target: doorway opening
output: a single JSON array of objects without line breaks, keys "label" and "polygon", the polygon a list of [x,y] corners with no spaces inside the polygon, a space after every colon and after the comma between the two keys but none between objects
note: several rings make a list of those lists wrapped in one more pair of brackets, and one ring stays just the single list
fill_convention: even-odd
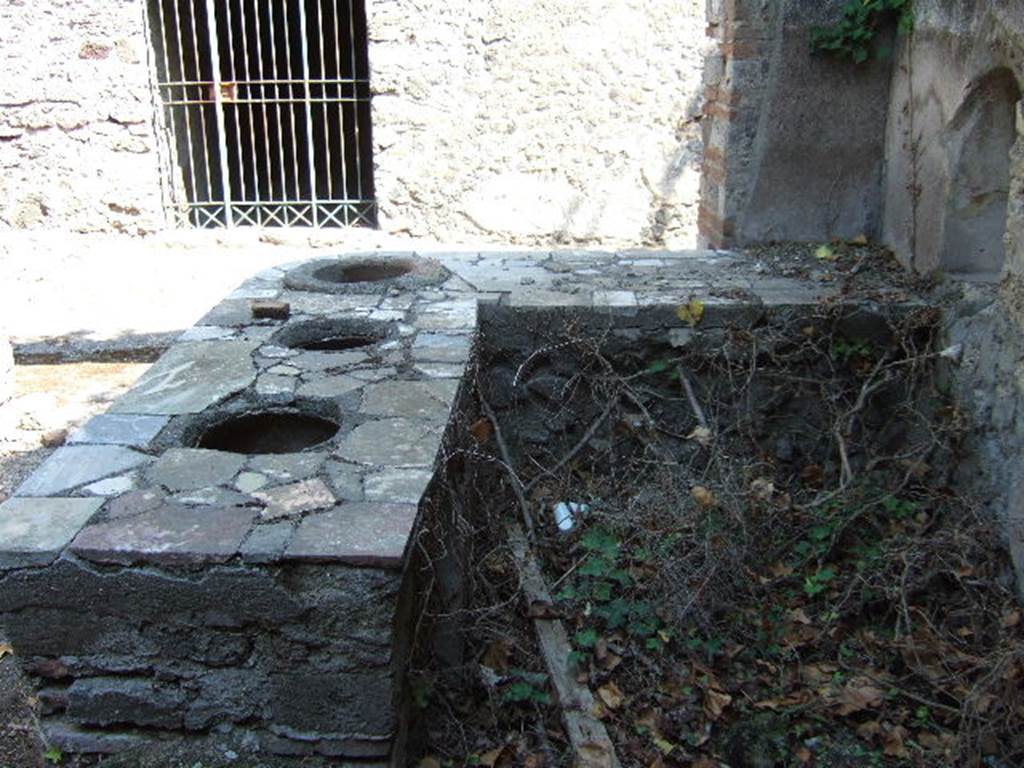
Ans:
[{"label": "doorway opening", "polygon": [[149,0],[147,17],[154,54],[160,123],[166,128],[171,201],[180,223],[197,227],[268,226],[330,227],[377,224],[374,197],[366,16],[364,0],[280,0],[268,4],[236,0]]}]

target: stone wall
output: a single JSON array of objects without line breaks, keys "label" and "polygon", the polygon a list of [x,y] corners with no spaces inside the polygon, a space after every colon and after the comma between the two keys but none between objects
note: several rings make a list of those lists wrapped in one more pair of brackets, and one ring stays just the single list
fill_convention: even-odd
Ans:
[{"label": "stone wall", "polygon": [[949,377],[968,418],[967,454],[978,457],[962,466],[963,487],[1003,525],[1016,563],[1020,590],[1024,594],[1024,187],[1024,108],[1019,102],[1024,85],[1024,8],[997,0],[915,0],[915,34],[900,45],[893,80],[887,136],[884,239],[903,262],[921,272],[961,273],[969,282],[956,283],[948,303],[948,342],[960,345],[962,360]]},{"label": "stone wall", "polygon": [[[382,230],[450,242],[553,243],[690,246],[695,241],[701,143],[699,125],[703,55],[707,47],[704,0],[535,0],[511,4],[484,4],[463,0],[440,4],[413,3],[408,0],[367,0],[377,189]],[[0,227],[144,231],[165,225],[161,195],[161,166],[153,124],[142,0],[54,0],[43,5],[12,1],[0,7],[0,59],[15,76],[0,85]]]},{"label": "stone wall", "polygon": [[700,139],[695,119],[699,114],[705,11],[703,0],[534,0],[516,3],[482,3],[460,0],[438,5],[396,0],[373,0],[368,7],[378,196],[383,229],[459,240],[467,238],[523,243],[548,242],[686,244],[694,239]]},{"label": "stone wall", "polygon": [[77,231],[122,231],[134,233],[149,232],[163,223],[159,164],[152,122],[146,42],[143,30],[142,7],[138,0],[50,0],[44,3],[13,0],[0,4],[0,67],[6,73],[0,85],[0,228],[65,228]]},{"label": "stone wall", "polygon": [[711,0],[709,15],[719,51],[707,68],[704,136],[705,150],[699,221],[701,242],[717,246],[739,245],[772,240],[817,241],[837,237],[876,236],[880,229],[883,137],[887,114],[890,61],[876,60],[861,66],[810,53],[810,29],[835,20],[843,3],[838,0],[811,4],[798,0],[770,3],[747,0]]},{"label": "stone wall", "polygon": [[[1014,142],[1015,111],[1024,78],[1024,9],[1010,10],[1010,4],[989,0],[968,3],[945,0],[921,0],[915,4],[915,33],[900,45],[891,93],[890,116],[886,139],[885,240],[906,263],[925,273],[940,268],[950,272],[986,273],[997,277],[1002,267],[1009,177],[1008,154]],[[1013,231],[1019,232],[1024,216],[1020,195],[1013,195]],[[1018,174],[1017,189],[1024,183]]]}]

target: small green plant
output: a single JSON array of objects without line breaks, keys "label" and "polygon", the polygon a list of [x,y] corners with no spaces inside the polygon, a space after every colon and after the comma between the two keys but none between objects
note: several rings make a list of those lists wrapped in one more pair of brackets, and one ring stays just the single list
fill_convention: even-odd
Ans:
[{"label": "small green plant", "polygon": [[[576,582],[563,588],[556,597],[563,600],[582,600],[590,603],[589,614],[600,621],[604,629],[609,631],[624,630],[629,635],[642,641],[647,650],[660,651],[671,638],[671,633],[657,614],[652,603],[626,596],[625,592],[634,584],[633,578],[623,564],[626,558],[620,541],[616,534],[598,525],[588,530],[580,539],[580,545],[588,554],[578,570]],[[592,627],[579,631],[574,638],[577,648],[592,652],[600,638],[600,632]],[[651,551],[643,551],[639,560],[646,561],[654,555]],[[586,656],[576,653],[573,659],[580,661]]]},{"label": "small green plant", "polygon": [[545,706],[551,704],[551,697],[546,689],[548,678],[546,674],[529,672],[525,670],[514,668],[509,671],[510,683],[502,692],[500,698],[503,703],[531,703]]},{"label": "small green plant", "polygon": [[837,574],[836,569],[830,566],[819,569],[816,573],[806,576],[804,580],[804,591],[807,596],[812,598],[825,591]]},{"label": "small green plant", "polygon": [[847,339],[840,337],[835,339],[831,347],[830,352],[833,359],[841,363],[846,364],[852,359],[858,358],[867,359],[871,358],[873,353],[870,343],[865,340],[859,339]]},{"label": "small green plant", "polygon": [[44,752],[43,756],[46,761],[54,765],[61,765],[64,760],[64,755],[61,749],[55,746],[51,746]]},{"label": "small green plant", "polygon": [[[914,28],[914,18],[912,0],[849,0],[843,8],[842,18],[836,24],[825,27],[816,27],[811,30],[812,51],[830,53],[841,58],[848,58],[859,65],[869,59],[882,22],[889,18],[896,18],[899,32],[908,35]],[[877,51],[880,57],[887,55],[891,52],[882,47]]]},{"label": "small green plant", "polygon": [[920,505],[916,502],[899,498],[890,494],[885,496],[881,499],[880,503],[884,510],[892,517],[898,520],[907,520],[913,517],[917,514]]},{"label": "small green plant", "polygon": [[429,681],[422,679],[417,679],[411,686],[411,692],[414,705],[421,710],[425,710],[430,704],[433,693],[433,688]]}]

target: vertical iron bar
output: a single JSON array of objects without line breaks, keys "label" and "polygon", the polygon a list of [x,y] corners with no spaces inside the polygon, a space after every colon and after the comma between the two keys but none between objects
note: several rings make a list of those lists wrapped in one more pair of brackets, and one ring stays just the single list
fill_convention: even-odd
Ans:
[{"label": "vertical iron bar", "polygon": [[323,145],[326,173],[326,195],[328,199],[332,199],[332,167],[330,155],[330,134],[327,89],[328,74],[325,53],[324,37],[326,26],[324,16],[322,0],[317,0],[317,8],[319,16],[318,33],[320,64],[320,87],[323,100],[320,106],[323,113],[324,137]]},{"label": "vertical iron bar", "polygon": [[[212,167],[209,156],[208,131],[205,113],[202,74],[201,66],[198,49],[198,37],[195,14],[194,0],[186,0],[189,7],[189,23],[192,35],[192,49],[195,66],[195,82],[200,84],[194,87],[199,88],[199,95],[196,102],[199,120],[203,135],[201,145],[206,173],[207,202],[215,202],[212,185]],[[179,34],[179,49],[182,53],[182,61],[184,61],[184,50]],[[182,66],[182,80],[188,80],[184,76],[184,66]],[[184,86],[183,91],[187,96],[188,86]],[[177,15],[177,4],[174,9]]]},{"label": "vertical iron bar", "polygon": [[[239,0],[238,16],[241,21],[241,30],[240,35],[244,54],[238,58],[238,67],[242,70],[244,79],[236,82],[236,87],[240,96],[242,84],[245,84],[246,92],[250,94],[252,76],[248,45],[246,12],[244,0]],[[256,204],[261,201],[260,179],[256,134],[256,105],[251,103],[244,106],[247,111],[251,146],[253,182]],[[258,204],[256,208],[257,213],[256,218],[257,223],[261,223],[258,212],[260,210]],[[244,108],[240,104],[237,108],[240,110]],[[228,0],[229,4],[235,0]],[[263,94],[259,94],[262,101]]]},{"label": "vertical iron bar", "polygon": [[[293,102],[287,101],[287,105],[292,131],[291,135],[292,141],[292,152],[293,170],[295,174],[294,193],[294,200],[302,200],[300,183],[298,172],[298,157],[297,128],[295,116],[295,107]],[[288,6],[289,0],[284,0],[283,21],[285,48],[285,58],[287,66],[284,79],[292,81],[291,51],[288,21]],[[291,99],[294,82],[289,82],[288,89],[289,89],[288,98]]]},{"label": "vertical iron bar", "polygon": [[[228,86],[229,94],[233,88],[233,94],[227,99],[227,103],[233,105],[231,109],[233,114],[236,132],[236,141],[238,146],[236,158],[240,184],[241,200],[248,200],[245,166],[243,162],[242,127],[242,111],[243,107],[238,104],[238,78],[236,70],[233,26],[232,21],[232,6],[233,0],[228,0],[224,3],[225,11],[225,23],[228,48]],[[214,23],[211,41],[219,44],[220,38]],[[227,107],[222,106],[225,116],[225,124],[227,121]],[[220,89],[223,104],[224,88]]]},{"label": "vertical iron bar", "polygon": [[[333,10],[333,14],[335,38],[336,73],[338,93],[337,115],[340,120],[340,125],[336,126],[339,132],[341,152],[341,162],[342,192],[341,199],[348,200],[348,163],[345,150],[346,146],[344,123],[345,103],[341,100],[344,90],[342,82],[344,75],[342,64],[342,56],[343,44],[341,36],[341,29],[339,19],[339,0],[330,0]],[[353,71],[352,78],[356,77]]]},{"label": "vertical iron bar", "polygon": [[[269,148],[269,129],[267,117],[266,94],[266,83],[260,83],[260,97],[261,103],[259,107],[264,130],[263,137],[263,145],[266,162],[266,174],[268,194],[268,201],[274,199],[273,178]],[[248,42],[245,0],[242,1],[243,35],[243,44],[245,48],[247,77],[252,81],[254,70]],[[260,40],[261,31],[259,3],[255,3],[254,7],[257,48],[259,59],[259,71],[254,79],[263,80],[262,44]],[[254,139],[254,158],[258,153]],[[256,107],[254,104],[252,107],[254,119]],[[260,223],[263,224],[262,212],[260,218]],[[256,158],[257,167],[259,162]]]},{"label": "vertical iron bar", "polygon": [[226,136],[222,92],[222,83],[220,71],[220,57],[216,39],[217,19],[214,0],[206,0],[207,20],[215,103],[215,113],[218,135],[218,143],[220,154],[220,167],[223,181],[225,220],[228,227],[233,227],[233,217],[231,207],[232,193],[227,158]]},{"label": "vertical iron bar", "polygon": [[357,68],[357,48],[355,22],[355,8],[357,0],[348,0],[347,7],[349,18],[350,42],[350,56],[352,69],[354,104],[354,132],[355,144],[354,151],[356,170],[357,196],[360,201],[364,200],[362,166],[361,160],[360,121],[361,106],[359,88],[359,74]]},{"label": "vertical iron bar", "polygon": [[[192,122],[190,115],[190,106],[186,103],[181,108],[185,116],[186,136],[186,142],[189,150],[187,163],[192,181],[192,194],[198,200],[201,196],[196,166],[196,147],[193,139]],[[188,80],[185,73],[185,50],[183,44],[183,33],[178,0],[170,0],[174,16],[174,24],[175,38],[177,42],[179,79],[183,83]],[[205,152],[205,125],[202,121],[202,108],[200,104],[199,110],[200,126],[203,130],[203,138],[202,143],[204,167],[208,168],[209,164]],[[189,99],[188,90],[189,86],[182,85],[182,100],[187,103]],[[209,183],[209,174],[205,178],[207,189],[207,201],[211,198]],[[198,212],[195,223],[199,224]],[[199,77],[198,71],[196,77],[197,81]],[[169,81],[173,79],[169,74]]]},{"label": "vertical iron bar", "polygon": [[299,0],[297,4],[299,11],[301,38],[302,70],[306,111],[305,128],[307,148],[307,163],[310,176],[310,199],[312,203],[312,219],[314,228],[318,227],[318,202],[316,186],[315,158],[312,128],[313,118],[310,88],[308,30],[305,4],[304,0]]},{"label": "vertical iron bar", "polygon": [[[276,198],[283,202],[287,199],[287,180],[284,157],[283,144],[283,131],[281,115],[281,106],[278,101],[273,110],[277,125],[277,153],[280,175],[280,195]],[[279,75],[277,64],[276,34],[274,28],[274,22],[273,3],[268,3],[267,7],[269,11],[269,50],[271,61],[271,70],[272,78],[277,80]],[[260,78],[266,80],[265,76],[262,43],[262,33],[259,25],[260,13],[260,3],[256,1],[258,51],[260,62]],[[273,85],[275,98],[280,100],[280,92],[281,84]],[[282,217],[282,224],[287,224],[286,220]],[[268,154],[269,152],[269,134],[268,136]]]}]

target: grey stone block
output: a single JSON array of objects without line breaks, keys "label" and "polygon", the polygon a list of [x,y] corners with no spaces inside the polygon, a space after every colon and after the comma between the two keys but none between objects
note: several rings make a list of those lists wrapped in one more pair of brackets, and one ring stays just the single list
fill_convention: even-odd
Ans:
[{"label": "grey stone block", "polygon": [[412,348],[413,356],[418,360],[430,362],[438,362],[461,363],[468,359],[471,351],[472,337],[463,334],[427,333],[420,333],[415,338]]},{"label": "grey stone block", "polygon": [[148,470],[146,474],[148,480],[152,483],[160,485],[172,491],[192,490],[220,485],[228,485],[241,470],[246,459],[243,455],[204,449],[180,448],[166,451]]},{"label": "grey stone block", "polygon": [[301,515],[305,513],[333,506],[337,500],[321,479],[315,478],[256,492],[252,495],[266,504],[262,516],[266,521],[285,517]]},{"label": "grey stone block", "polygon": [[278,561],[284,553],[293,532],[293,525],[289,522],[280,522],[255,526],[240,548],[240,553],[244,562],[256,564],[265,564]]},{"label": "grey stone block", "polygon": [[174,686],[162,685],[150,680],[134,678],[86,678],[73,682],[68,693],[68,717],[79,724],[96,726],[133,725],[172,729],[180,728],[183,720],[183,710],[186,699],[184,692]]},{"label": "grey stone block", "polygon": [[264,707],[269,697],[269,688],[266,676],[253,669],[228,669],[209,672],[198,681],[199,691],[195,698],[188,706],[184,716],[184,726],[190,730],[204,730],[221,723],[236,723],[250,719]]},{"label": "grey stone block", "polygon": [[363,393],[361,411],[368,414],[440,421],[446,420],[450,409],[450,402],[441,400],[429,386],[427,381],[386,381],[368,385]]},{"label": "grey stone block", "polygon": [[319,562],[335,562],[384,567],[400,567],[419,508],[414,504],[368,503],[355,502],[342,505],[323,513],[311,515],[303,519],[286,550],[286,558]]},{"label": "grey stone block", "polygon": [[274,676],[271,682],[271,722],[277,724],[273,729],[277,734],[301,741],[313,741],[325,738],[340,740],[355,738],[362,740],[391,738],[395,728],[392,681],[388,675],[351,673],[326,676],[300,673]]},{"label": "grey stone block", "polygon": [[398,418],[365,423],[356,428],[341,441],[337,452],[341,457],[357,463],[387,466],[432,466],[440,444],[441,427],[430,423]]},{"label": "grey stone block", "polygon": [[67,446],[57,449],[16,491],[15,496],[48,496],[58,494],[84,484],[124,472],[147,463],[151,460],[149,456],[130,449],[118,446],[97,445],[93,446]]},{"label": "grey stone block", "polygon": [[90,730],[62,720],[47,719],[41,726],[47,743],[60,749],[67,754],[86,755],[112,755],[134,748],[140,748],[156,742],[155,738],[143,734],[120,731]]},{"label": "grey stone block", "polygon": [[380,471],[368,473],[364,478],[365,496],[368,501],[382,501],[418,504],[422,498],[433,476],[433,471],[410,468],[390,468]]},{"label": "grey stone block", "polygon": [[72,550],[81,557],[95,562],[128,565],[135,563],[176,564],[222,563],[235,555],[251,527],[254,516],[253,509],[232,507],[196,509],[172,503],[165,503],[157,508],[132,516],[95,524],[82,530],[72,544]]},{"label": "grey stone block", "polygon": [[102,507],[103,499],[78,498],[11,498],[0,505],[0,568],[13,568],[46,565],[53,561],[86,523]]},{"label": "grey stone block", "polygon": [[133,389],[118,399],[110,409],[112,413],[171,415],[199,412],[251,384],[257,372],[251,354],[257,345],[256,341],[212,341],[179,344],[173,347],[151,368],[146,372]]},{"label": "grey stone block", "polygon": [[270,454],[251,457],[248,461],[247,469],[262,474],[276,483],[291,482],[310,478],[318,472],[327,458],[327,454],[323,452],[305,452],[307,453]]},{"label": "grey stone block", "polygon": [[109,444],[145,448],[167,423],[168,418],[164,416],[146,416],[127,414],[100,414],[92,418],[69,437],[68,444]]}]

